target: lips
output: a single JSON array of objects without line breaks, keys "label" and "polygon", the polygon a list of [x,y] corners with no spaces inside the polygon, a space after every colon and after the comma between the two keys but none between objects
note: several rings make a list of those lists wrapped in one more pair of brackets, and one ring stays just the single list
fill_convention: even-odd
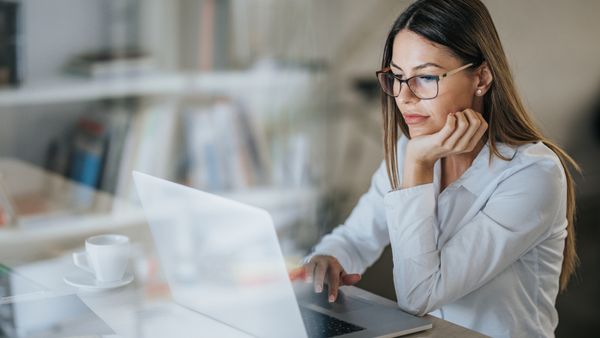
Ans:
[{"label": "lips", "polygon": [[429,116],[420,115],[414,114],[403,114],[404,119],[406,123],[410,125],[413,124],[417,124],[421,123],[426,120]]}]

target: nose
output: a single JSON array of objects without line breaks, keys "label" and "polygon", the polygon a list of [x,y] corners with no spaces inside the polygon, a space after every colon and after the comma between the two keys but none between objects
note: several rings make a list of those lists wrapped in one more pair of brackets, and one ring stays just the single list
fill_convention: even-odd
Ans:
[{"label": "nose", "polygon": [[400,86],[400,92],[399,94],[396,98],[397,103],[410,103],[420,99],[412,92],[412,91],[408,86],[408,84],[404,82],[399,84]]}]

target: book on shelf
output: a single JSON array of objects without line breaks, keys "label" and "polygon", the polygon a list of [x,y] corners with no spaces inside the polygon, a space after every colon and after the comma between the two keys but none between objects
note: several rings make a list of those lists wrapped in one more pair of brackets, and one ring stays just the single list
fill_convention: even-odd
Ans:
[{"label": "book on shelf", "polygon": [[116,191],[120,174],[119,171],[120,164],[123,159],[125,142],[130,126],[133,114],[137,108],[137,102],[133,99],[126,99],[112,102],[105,104],[105,115],[109,115],[106,122],[107,130],[107,135],[105,147],[103,155],[103,161],[102,172],[98,189],[111,193]]},{"label": "book on shelf", "polygon": [[130,100],[120,100],[116,101],[103,101],[94,105],[91,112],[82,116],[74,126],[68,128],[64,135],[58,137],[52,141],[48,148],[45,168],[65,176],[75,181],[91,187],[97,189],[112,193],[115,191],[119,174],[118,170],[122,157],[124,142],[128,131],[134,103]]},{"label": "book on shelf", "polygon": [[239,105],[228,99],[220,99],[212,102],[190,104],[183,110],[183,118],[185,129],[185,142],[184,149],[186,168],[186,181],[192,186],[213,191],[238,190],[267,183],[268,176],[265,156],[268,150],[260,147],[262,143],[257,141],[258,136],[249,121],[249,116],[243,111]]},{"label": "book on shelf", "polygon": [[75,125],[71,127],[61,136],[52,141],[47,151],[46,168],[77,182],[130,200],[136,199],[131,172],[136,170],[162,177],[171,177],[170,169],[177,160],[177,154],[173,151],[177,130],[177,100],[162,99],[141,101],[134,99],[121,99],[101,102],[95,105],[91,112],[82,116]]},{"label": "book on shelf", "polygon": [[184,69],[191,69],[203,71],[209,71],[219,69],[225,69],[231,65],[231,17],[232,7],[231,0],[202,0],[200,1],[185,1],[180,3],[181,19],[181,26],[179,40],[185,51],[181,54],[181,64]]},{"label": "book on shelf", "polygon": [[20,3],[13,1],[0,1],[0,87],[19,85],[21,74],[20,63],[20,40],[21,38],[19,29],[20,11]]},{"label": "book on shelf", "polygon": [[176,144],[178,128],[177,122],[178,116],[178,105],[176,99],[160,99],[148,100],[136,107],[124,137],[121,161],[118,166],[117,182],[114,194],[128,200],[137,200],[137,195],[133,184],[132,171],[138,171],[165,178],[172,178],[174,165],[177,161]]},{"label": "book on shelf", "polygon": [[137,76],[153,72],[157,69],[157,64],[150,54],[137,50],[130,50],[117,53],[110,50],[103,50],[101,51],[91,52],[79,55],[67,62],[64,69],[67,74],[88,77],[96,79]]},{"label": "book on shelf", "polygon": [[71,179],[91,187],[96,188],[99,186],[103,164],[103,156],[106,146],[106,127],[102,122],[89,117],[84,117],[78,121],[74,137],[69,175]]}]

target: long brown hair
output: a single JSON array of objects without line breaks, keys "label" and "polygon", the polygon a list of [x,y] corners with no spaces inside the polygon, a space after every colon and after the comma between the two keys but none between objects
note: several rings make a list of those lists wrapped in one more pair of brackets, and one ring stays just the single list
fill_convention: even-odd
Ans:
[{"label": "long brown hair", "polygon": [[[574,226],[575,216],[575,199],[574,182],[568,164],[580,173],[580,167],[566,152],[543,135],[533,121],[525,108],[517,91],[500,39],[488,10],[480,0],[418,0],[409,6],[395,21],[387,37],[382,60],[382,68],[390,66],[394,38],[401,29],[407,29],[447,48],[465,63],[474,63],[474,69],[485,61],[493,76],[492,85],[484,97],[484,106],[482,114],[489,126],[485,136],[491,148],[490,159],[495,155],[504,160],[511,160],[501,155],[496,146],[497,141],[514,146],[541,141],[556,153],[560,160],[564,169],[567,181],[567,235],[560,278],[560,291],[565,290],[571,276],[574,272],[578,262],[576,251]],[[384,139],[384,147],[387,172],[393,189],[399,189],[396,146],[399,136],[399,130],[410,139],[408,128],[393,98],[382,93],[382,104]]]}]

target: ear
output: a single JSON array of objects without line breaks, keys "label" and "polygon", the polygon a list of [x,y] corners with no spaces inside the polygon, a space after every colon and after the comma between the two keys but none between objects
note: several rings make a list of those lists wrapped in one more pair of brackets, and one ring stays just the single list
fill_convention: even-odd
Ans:
[{"label": "ear", "polygon": [[491,86],[493,80],[493,76],[486,61],[484,61],[478,68],[476,72],[475,82],[474,95],[479,96],[484,96]]}]

